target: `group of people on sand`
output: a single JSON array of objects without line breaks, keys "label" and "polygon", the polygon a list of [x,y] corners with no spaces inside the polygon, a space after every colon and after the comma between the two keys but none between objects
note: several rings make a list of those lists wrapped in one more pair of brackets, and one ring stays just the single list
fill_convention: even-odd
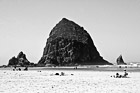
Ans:
[{"label": "group of people on sand", "polygon": [[[14,67],[13,71],[21,71],[21,68],[16,69],[18,68],[15,66]],[[27,66],[22,70],[27,71],[28,71],[28,67]]]},{"label": "group of people on sand", "polygon": [[76,69],[77,69],[77,65],[76,67],[73,68]]},{"label": "group of people on sand", "polygon": [[116,77],[115,75],[114,78],[127,78],[128,74],[125,69],[124,71],[124,75],[120,75],[119,73],[116,73]]},{"label": "group of people on sand", "polygon": [[[68,75],[63,72],[62,72],[60,73],[51,74],[51,76],[55,76],[53,75],[60,76],[66,76]],[[73,75],[75,74],[70,74]]]}]

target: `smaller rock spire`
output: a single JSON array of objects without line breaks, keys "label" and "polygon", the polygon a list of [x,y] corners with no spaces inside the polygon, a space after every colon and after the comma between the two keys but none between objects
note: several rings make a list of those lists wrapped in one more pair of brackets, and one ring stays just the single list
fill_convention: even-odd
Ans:
[{"label": "smaller rock spire", "polygon": [[14,66],[18,65],[21,66],[25,66],[30,65],[30,63],[27,59],[25,54],[21,51],[18,55],[17,57],[12,57],[9,61],[8,66]]},{"label": "smaller rock spire", "polygon": [[126,65],[126,64],[123,59],[121,54],[117,59],[116,62],[117,60],[117,65]]}]

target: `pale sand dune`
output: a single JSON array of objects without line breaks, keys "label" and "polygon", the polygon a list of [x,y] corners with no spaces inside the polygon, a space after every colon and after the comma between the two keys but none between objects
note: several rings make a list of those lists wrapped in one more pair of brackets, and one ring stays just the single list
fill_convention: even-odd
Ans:
[{"label": "pale sand dune", "polygon": [[[114,75],[115,75],[116,72],[110,72],[112,71],[107,72],[89,71],[62,71],[67,75],[63,76],[57,76],[52,74],[59,73],[63,72],[61,71],[40,71],[42,72],[36,71],[11,71],[1,70],[0,73],[0,93],[140,93],[140,87],[139,89],[140,83],[140,72],[130,72],[129,75],[130,78],[114,78],[109,76]],[[122,74],[123,74],[123,72],[119,72]],[[70,75],[73,74],[75,75]]]}]

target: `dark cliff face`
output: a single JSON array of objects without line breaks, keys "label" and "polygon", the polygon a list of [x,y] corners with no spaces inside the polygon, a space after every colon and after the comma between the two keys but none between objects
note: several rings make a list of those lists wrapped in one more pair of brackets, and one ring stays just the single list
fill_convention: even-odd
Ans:
[{"label": "dark cliff face", "polygon": [[17,66],[15,65],[21,66],[25,66],[30,65],[30,63],[27,59],[25,54],[21,51],[18,55],[17,57],[12,57],[9,61],[8,66]]},{"label": "dark cliff face", "polygon": [[112,64],[106,61],[101,57],[94,44],[89,34],[85,31],[83,27],[81,27],[77,24],[72,21],[69,20],[65,18],[63,18],[51,31],[45,47],[44,50],[43,55],[38,64],[48,64],[63,65],[67,65],[84,64],[102,65],[108,64],[108,65]]},{"label": "dark cliff face", "polygon": [[126,65],[126,64],[123,59],[121,54],[117,59],[117,65]]}]

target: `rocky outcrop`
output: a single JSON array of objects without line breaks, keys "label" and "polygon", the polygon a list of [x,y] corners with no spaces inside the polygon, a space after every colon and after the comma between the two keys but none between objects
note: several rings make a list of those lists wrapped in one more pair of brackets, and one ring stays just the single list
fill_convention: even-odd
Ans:
[{"label": "rocky outcrop", "polygon": [[8,66],[17,65],[18,64],[18,60],[15,56],[13,57],[9,60]]},{"label": "rocky outcrop", "polygon": [[47,39],[46,46],[45,46],[42,58],[39,60],[38,64],[42,65],[43,64],[52,64],[64,66],[67,65],[72,65],[83,64],[88,65],[86,64],[99,65],[112,65],[112,64],[102,58],[96,48],[90,36],[84,28],[79,26],[79,25],[65,18],[63,18],[51,31],[49,35],[49,38]]},{"label": "rocky outcrop", "polygon": [[31,64],[27,59],[25,54],[21,51],[18,55],[17,57],[12,57],[9,61],[8,66],[27,66]]},{"label": "rocky outcrop", "polygon": [[121,54],[117,59],[116,62],[117,60],[117,65],[126,65],[126,64],[123,59]]}]

